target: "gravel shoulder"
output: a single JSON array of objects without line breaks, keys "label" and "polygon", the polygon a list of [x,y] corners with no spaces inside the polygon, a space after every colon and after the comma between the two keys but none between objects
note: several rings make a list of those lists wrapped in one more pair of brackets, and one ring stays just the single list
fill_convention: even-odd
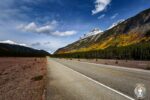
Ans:
[{"label": "gravel shoulder", "polygon": [[94,63],[100,64],[111,65],[122,67],[132,68],[136,68],[141,69],[150,70],[150,61],[143,61],[129,60],[121,60],[107,59],[67,59],[70,60],[80,61]]}]

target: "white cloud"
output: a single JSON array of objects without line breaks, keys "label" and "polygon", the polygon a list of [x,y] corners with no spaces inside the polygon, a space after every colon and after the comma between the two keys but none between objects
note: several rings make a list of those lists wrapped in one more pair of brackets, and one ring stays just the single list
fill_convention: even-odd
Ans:
[{"label": "white cloud", "polygon": [[26,44],[22,44],[14,42],[15,41],[7,40],[3,40],[5,41],[0,41],[0,43],[4,43],[17,45],[24,46],[28,46]]},{"label": "white cloud", "polygon": [[115,19],[119,14],[117,13],[112,16],[111,15],[111,19]]},{"label": "white cloud", "polygon": [[18,28],[23,30],[24,31],[28,32],[41,33],[50,34],[55,28],[57,23],[55,21],[55,24],[53,20],[52,23],[51,23],[47,25],[42,26],[38,26],[35,22],[32,22],[26,25],[19,25]]},{"label": "white cloud", "polygon": [[47,26],[43,26],[36,29],[38,30],[35,30],[39,33],[50,33],[54,28],[54,27],[50,25],[45,25]]},{"label": "white cloud", "polygon": [[105,14],[102,14],[102,15],[97,18],[100,19],[101,19],[105,17]]},{"label": "white cloud", "polygon": [[77,33],[77,32],[73,30],[71,31],[66,31],[62,32],[58,31],[53,32],[52,34],[58,36],[69,36],[73,35]]},{"label": "white cloud", "polygon": [[73,30],[69,31],[65,31],[63,32],[56,30],[57,26],[57,21],[53,21],[49,23],[48,24],[43,26],[39,26],[34,22],[32,22],[26,25],[19,25],[17,28],[22,30],[26,32],[31,32],[35,33],[44,34],[58,36],[68,36],[76,34],[77,32]]},{"label": "white cloud", "polygon": [[106,7],[110,4],[111,0],[96,0],[95,3],[95,8],[96,9],[92,10],[92,15],[96,14],[106,9]]},{"label": "white cloud", "polygon": [[119,20],[111,25],[107,30],[112,28],[116,26],[122,22],[124,21],[124,19],[120,19],[122,20]]},{"label": "white cloud", "polygon": [[23,24],[22,28],[26,31],[30,31],[35,32],[37,29],[37,25],[33,22],[31,23],[29,23],[29,24],[25,26]]}]

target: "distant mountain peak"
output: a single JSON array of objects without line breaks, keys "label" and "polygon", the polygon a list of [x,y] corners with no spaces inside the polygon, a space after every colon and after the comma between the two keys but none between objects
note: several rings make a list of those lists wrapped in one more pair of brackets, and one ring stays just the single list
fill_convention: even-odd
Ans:
[{"label": "distant mountain peak", "polygon": [[0,41],[0,43],[3,43],[15,45],[26,46],[28,45],[24,44],[17,43],[11,40],[3,40],[5,41]]},{"label": "distant mountain peak", "polygon": [[86,38],[93,35],[96,35],[103,32],[103,31],[98,28],[95,28],[93,29],[89,32],[84,34],[81,38],[81,39]]}]

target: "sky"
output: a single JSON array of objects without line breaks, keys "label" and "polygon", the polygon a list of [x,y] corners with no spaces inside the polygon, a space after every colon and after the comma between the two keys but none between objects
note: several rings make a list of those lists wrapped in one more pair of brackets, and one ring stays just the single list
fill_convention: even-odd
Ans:
[{"label": "sky", "polygon": [[150,0],[3,0],[3,2],[0,2],[0,42],[9,42],[17,44],[21,44],[38,49],[42,49],[52,53],[59,48],[63,47],[73,42],[78,40],[83,34],[87,33],[93,29],[98,27],[102,32],[110,28],[111,28],[119,22],[125,20],[150,7]]}]

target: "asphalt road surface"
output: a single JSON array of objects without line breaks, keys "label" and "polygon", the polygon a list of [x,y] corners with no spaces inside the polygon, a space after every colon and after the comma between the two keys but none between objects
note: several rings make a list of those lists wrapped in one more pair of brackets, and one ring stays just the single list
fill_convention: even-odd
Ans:
[{"label": "asphalt road surface", "polygon": [[134,91],[136,84],[144,84],[144,85],[146,89],[146,98],[141,100],[150,100],[150,71],[143,70],[139,69],[135,69],[125,68],[115,66],[99,64],[95,64],[86,62],[75,61],[62,59],[56,59],[48,58],[48,80],[46,96],[46,100],[136,100],[136,97]]}]

